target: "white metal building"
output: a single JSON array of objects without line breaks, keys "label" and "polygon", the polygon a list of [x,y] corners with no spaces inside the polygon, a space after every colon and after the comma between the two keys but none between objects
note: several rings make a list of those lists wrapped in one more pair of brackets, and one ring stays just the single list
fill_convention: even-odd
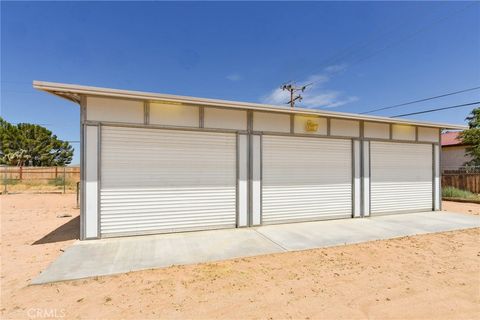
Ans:
[{"label": "white metal building", "polygon": [[81,238],[86,239],[218,228],[231,228],[290,222],[367,217],[372,215],[441,210],[440,161],[440,128],[464,130],[463,126],[305,109],[292,110],[277,106],[121,90],[75,85],[34,81],[34,87],[80,104],[82,190],[81,195]]}]

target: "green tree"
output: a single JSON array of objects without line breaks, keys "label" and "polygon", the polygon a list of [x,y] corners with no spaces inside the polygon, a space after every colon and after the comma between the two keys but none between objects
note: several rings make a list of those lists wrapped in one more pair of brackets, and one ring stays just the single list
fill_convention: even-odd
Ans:
[{"label": "green tree", "polygon": [[71,163],[73,155],[73,148],[68,142],[60,140],[49,130],[39,125],[24,123],[13,125],[0,117],[0,163],[3,164],[21,166],[64,166]]},{"label": "green tree", "polygon": [[468,145],[466,150],[468,155],[473,159],[465,163],[466,166],[480,166],[480,108],[475,108],[465,120],[468,120],[469,128],[461,133],[460,136],[464,144]]}]

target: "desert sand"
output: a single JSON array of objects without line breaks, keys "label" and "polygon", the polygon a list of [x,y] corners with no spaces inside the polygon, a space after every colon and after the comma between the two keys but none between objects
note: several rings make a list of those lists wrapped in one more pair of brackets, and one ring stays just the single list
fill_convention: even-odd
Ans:
[{"label": "desert sand", "polygon": [[[221,262],[142,271],[119,275],[35,286],[30,286],[29,282],[78,238],[78,211],[75,207],[75,195],[50,195],[21,194],[1,196],[1,248],[2,252],[1,289],[1,319],[55,318],[74,319],[186,319],[190,318],[201,319],[226,318],[231,319],[421,319],[480,319],[480,229],[472,229],[321,249],[269,255]],[[480,205],[445,203],[444,209],[479,215]]]}]

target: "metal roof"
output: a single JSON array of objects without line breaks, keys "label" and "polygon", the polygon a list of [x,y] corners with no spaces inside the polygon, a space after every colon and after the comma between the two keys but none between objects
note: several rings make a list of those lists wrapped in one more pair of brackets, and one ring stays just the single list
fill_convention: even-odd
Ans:
[{"label": "metal roof", "polygon": [[44,91],[80,104],[80,99],[82,95],[141,100],[160,102],[207,106],[213,106],[237,109],[245,109],[261,111],[277,112],[293,114],[311,115],[345,119],[363,120],[368,121],[422,126],[458,130],[467,129],[468,126],[452,124],[428,122],[412,120],[383,117],[331,111],[300,108],[291,109],[282,106],[254,103],[212,99],[147,92],[115,89],[71,84],[59,83],[40,81],[33,81],[33,88]]},{"label": "metal roof", "polygon": [[464,145],[464,144],[460,138],[459,139],[460,132],[456,131],[452,131],[454,132],[450,132],[442,133],[441,138],[441,145],[442,147],[451,146],[455,146]]}]

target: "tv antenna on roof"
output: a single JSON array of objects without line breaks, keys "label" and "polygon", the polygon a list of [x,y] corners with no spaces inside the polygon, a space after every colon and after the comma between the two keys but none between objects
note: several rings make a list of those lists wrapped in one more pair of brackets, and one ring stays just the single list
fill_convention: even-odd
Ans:
[{"label": "tv antenna on roof", "polygon": [[295,94],[298,92],[304,92],[307,87],[313,84],[314,83],[310,83],[302,86],[296,86],[290,82],[283,84],[280,88],[284,91],[289,91],[290,93],[290,101],[286,104],[290,104],[290,108],[294,110],[295,105],[295,101],[302,101],[303,98],[302,98],[301,94]]}]

